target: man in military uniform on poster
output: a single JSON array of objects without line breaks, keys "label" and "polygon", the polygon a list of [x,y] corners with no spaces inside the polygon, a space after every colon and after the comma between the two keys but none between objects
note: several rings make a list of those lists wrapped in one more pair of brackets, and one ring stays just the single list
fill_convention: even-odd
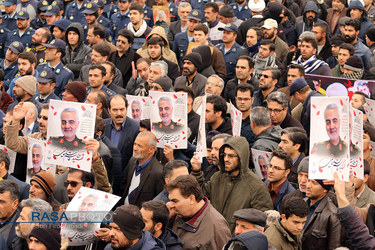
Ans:
[{"label": "man in military uniform on poster", "polygon": [[79,116],[78,111],[74,108],[69,107],[64,109],[61,113],[60,120],[61,118],[61,130],[64,136],[50,137],[48,144],[59,147],[64,148],[68,150],[75,150],[84,149],[85,145],[85,142],[77,137],[76,134],[79,127]]},{"label": "man in military uniform on poster", "polygon": [[29,15],[27,12],[21,11],[17,13],[16,17],[17,29],[13,30],[9,33],[8,34],[6,40],[5,45],[8,46],[14,41],[18,41],[22,43],[23,44],[25,48],[30,47],[31,47],[32,37],[35,32],[29,25],[30,23]]},{"label": "man in military uniform on poster", "polygon": [[159,115],[162,121],[160,122],[154,122],[152,125],[155,130],[159,132],[166,133],[174,133],[180,131],[183,127],[183,125],[179,123],[172,121],[172,116],[173,112],[172,103],[169,97],[161,97],[158,102]]},{"label": "man in military uniform on poster", "polygon": [[39,173],[39,172],[43,170],[42,167],[43,151],[41,145],[37,144],[34,144],[32,147],[32,168],[28,168],[27,175],[30,179],[35,175]]},{"label": "man in military uniform on poster", "polygon": [[340,137],[340,124],[341,120],[340,119],[338,107],[336,104],[332,103],[327,105],[324,112],[324,116],[326,127],[327,134],[330,140],[314,144],[311,154],[316,154],[320,157],[330,157],[339,158],[345,156],[347,149],[347,144]]},{"label": "man in military uniform on poster", "polygon": [[41,44],[46,47],[45,54],[45,58],[46,62],[39,64],[36,71],[41,72],[46,66],[52,69],[56,75],[56,79],[54,92],[60,99],[64,90],[65,85],[69,83],[70,81],[74,80],[74,73],[60,61],[64,57],[66,44],[63,40],[59,39],[55,39],[48,43]]}]

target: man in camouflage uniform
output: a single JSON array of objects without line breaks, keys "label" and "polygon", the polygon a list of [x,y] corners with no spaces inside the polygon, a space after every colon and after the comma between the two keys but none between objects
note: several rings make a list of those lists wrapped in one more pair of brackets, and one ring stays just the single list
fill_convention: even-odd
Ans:
[{"label": "man in camouflage uniform", "polygon": [[152,125],[155,130],[166,134],[169,133],[174,133],[180,131],[183,127],[183,125],[179,123],[172,121],[172,117],[173,111],[172,104],[171,100],[167,97],[161,97],[158,102],[159,114],[160,117],[162,121],[160,122],[153,123]]}]

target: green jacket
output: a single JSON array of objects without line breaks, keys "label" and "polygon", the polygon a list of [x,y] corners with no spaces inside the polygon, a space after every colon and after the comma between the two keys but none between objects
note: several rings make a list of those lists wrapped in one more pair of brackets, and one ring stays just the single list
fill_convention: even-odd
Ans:
[{"label": "green jacket", "polygon": [[277,249],[288,250],[301,250],[302,248],[302,233],[299,234],[295,239],[291,237],[289,233],[282,227],[279,220],[276,221],[272,223],[268,229],[264,233],[267,237],[269,245]]},{"label": "green jacket", "polygon": [[228,222],[232,233],[234,232],[235,226],[235,221],[233,218],[233,213],[239,209],[248,208],[254,208],[262,211],[271,210],[273,209],[272,201],[269,193],[265,185],[260,178],[253,173],[249,168],[249,146],[247,140],[243,137],[232,137],[220,148],[219,152],[220,154],[224,152],[224,147],[228,146],[234,149],[238,154],[240,165],[240,171],[239,175],[234,177],[225,172],[224,159],[220,155],[219,162],[221,170],[215,173],[208,182],[204,183],[204,177],[202,172],[194,175],[196,177],[202,188],[204,193],[218,212],[221,213]]}]

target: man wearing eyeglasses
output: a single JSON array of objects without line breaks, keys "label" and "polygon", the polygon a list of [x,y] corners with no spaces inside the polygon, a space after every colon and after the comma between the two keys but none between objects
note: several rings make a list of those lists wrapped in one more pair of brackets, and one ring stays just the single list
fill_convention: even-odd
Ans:
[{"label": "man wearing eyeglasses", "polygon": [[267,179],[266,183],[273,203],[273,208],[278,211],[280,210],[280,206],[284,196],[294,191],[295,189],[287,180],[288,175],[293,164],[293,161],[289,154],[281,150],[276,150],[272,152],[272,156],[268,166],[267,173]]},{"label": "man wearing eyeglasses", "polygon": [[212,204],[224,217],[228,221],[232,234],[235,229],[235,220],[233,217],[234,212],[240,209],[247,208],[254,208],[263,211],[272,209],[272,201],[269,193],[266,187],[259,177],[254,174],[249,168],[249,157],[250,153],[248,143],[244,137],[233,137],[226,140],[219,150],[219,164],[220,172],[215,173],[208,182],[204,182],[204,175],[199,166],[192,161],[192,175],[196,177],[202,188],[204,193],[210,200]]}]

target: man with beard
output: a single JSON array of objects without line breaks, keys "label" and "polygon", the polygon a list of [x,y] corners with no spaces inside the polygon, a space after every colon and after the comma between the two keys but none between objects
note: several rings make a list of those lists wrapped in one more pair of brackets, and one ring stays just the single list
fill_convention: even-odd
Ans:
[{"label": "man with beard", "polygon": [[219,29],[224,27],[225,25],[218,20],[218,15],[219,9],[218,5],[214,2],[207,2],[205,5],[204,10],[205,18],[207,23],[206,23],[209,29],[209,38],[212,44],[215,45],[222,42],[223,32]]},{"label": "man with beard", "polygon": [[183,127],[183,125],[172,120],[173,110],[172,103],[169,97],[161,97],[158,102],[159,115],[161,120],[161,122],[156,122],[152,124],[156,131],[161,132],[165,134],[175,133],[180,131]]},{"label": "man with beard", "polygon": [[[354,1],[349,1],[349,5],[347,9],[347,16],[360,22],[360,30],[358,36],[362,41],[365,41],[365,35],[367,30],[374,26],[373,22],[371,17],[370,21],[367,17],[367,12],[364,6],[363,7],[363,2],[358,1],[360,0],[356,0]],[[371,3],[368,1],[363,1],[366,2]]]},{"label": "man with beard", "polygon": [[[198,165],[192,163],[192,174],[198,181],[203,189],[204,194],[209,198],[213,205],[224,217],[228,221],[231,231],[234,232],[235,226],[235,221],[233,217],[233,213],[238,210],[244,208],[255,208],[264,211],[272,208],[272,201],[268,191],[260,178],[255,175],[248,167],[250,154],[248,143],[244,137],[231,137],[220,147],[219,154],[219,160],[220,172],[216,173],[208,182],[204,182],[202,171]],[[237,194],[241,193],[241,199],[238,199]]]},{"label": "man with beard", "polygon": [[89,93],[92,91],[96,91],[100,90],[104,91],[107,95],[108,98],[116,94],[116,93],[105,86],[104,82],[106,74],[106,68],[103,66],[99,64],[100,65],[91,65],[89,71],[88,80],[89,78],[89,86],[87,89],[87,93]]},{"label": "man with beard", "polygon": [[125,183],[122,197],[118,204],[130,204],[140,206],[144,202],[152,199],[158,195],[163,189],[164,184],[163,175],[163,167],[155,157],[154,154],[156,150],[157,139],[155,135],[148,131],[144,131],[139,133],[134,142],[133,156],[130,160],[125,170]]},{"label": "man with beard", "polygon": [[288,44],[279,37],[278,36],[278,24],[276,20],[269,18],[265,20],[263,26],[262,24],[263,32],[263,38],[265,39],[269,39],[273,41],[275,45],[276,58],[282,63],[285,59],[289,51],[289,47]]},{"label": "man with beard", "polygon": [[328,24],[321,22],[313,25],[312,32],[313,32],[318,43],[318,48],[317,53],[325,62],[331,55],[332,57],[331,45],[330,41],[328,37]]},{"label": "man with beard", "polygon": [[104,85],[111,90],[118,94],[120,94],[126,96],[127,92],[126,90],[118,85],[115,84],[114,81],[115,76],[118,69],[116,67],[113,63],[109,61],[106,61],[100,64],[106,69],[106,74],[104,78]]},{"label": "man with beard", "polygon": [[13,41],[17,41],[21,42],[24,46],[25,48],[27,47],[31,47],[32,37],[35,31],[31,28],[29,26],[30,22],[29,15],[27,12],[21,11],[17,13],[16,17],[17,29],[13,30],[9,33],[7,35],[5,46],[9,46]]},{"label": "man with beard", "polygon": [[47,27],[43,27],[38,29],[37,29],[33,35],[32,34],[32,39],[31,44],[32,42],[32,46],[31,48],[27,48],[26,51],[30,51],[30,52],[34,53],[37,59],[37,64],[45,62],[45,53],[46,47],[43,46],[43,44],[47,43],[50,39],[51,38],[51,34],[48,28]]},{"label": "man with beard", "polygon": [[317,53],[318,48],[318,44],[316,39],[317,38],[313,37],[306,36],[302,38],[301,43],[301,50],[300,48],[301,54],[297,60],[292,61],[292,63],[296,64],[300,64],[304,67],[306,75],[307,74],[311,74],[331,76],[332,75],[331,70],[328,65],[328,64],[321,60],[317,59],[316,53]]},{"label": "man with beard", "polygon": [[171,79],[173,83],[180,74],[178,67],[178,65],[169,60],[165,59],[162,54],[164,49],[164,42],[160,37],[154,36],[147,41],[147,52],[149,56],[151,62],[162,61],[166,62],[168,66],[168,71],[167,76]]},{"label": "man with beard", "polygon": [[[86,9],[82,11],[85,17],[85,21],[83,21],[84,37],[85,43],[89,42],[88,41],[87,38],[89,29],[93,27],[94,25],[98,25],[99,23],[98,19],[99,17],[99,8],[97,3],[95,2],[91,2],[86,4]],[[112,34],[110,30],[106,27],[102,26],[102,24],[100,24],[103,28],[107,37],[111,42],[112,40]]]},{"label": "man with beard", "polygon": [[[296,24],[296,31],[298,36],[300,36],[303,32],[312,30],[314,23],[322,22],[328,25],[326,22],[318,18],[318,14],[319,12],[317,4],[315,1],[308,1],[305,6],[302,20]],[[330,30],[328,33],[331,34]]]},{"label": "man with beard", "polygon": [[[70,202],[72,200],[81,187],[94,188],[96,182],[95,179],[95,174],[92,172],[88,172],[73,168],[70,168],[67,175],[66,179],[63,183],[67,191],[68,197]],[[60,205],[62,209],[66,209],[69,204],[70,203],[68,203]]]},{"label": "man with beard", "polygon": [[32,178],[33,176],[41,171],[42,171],[42,166],[41,168],[43,157],[43,151],[40,145],[38,144],[34,144],[31,151],[32,155],[32,168],[29,168],[28,171],[28,177]]},{"label": "man with beard", "polygon": [[205,87],[207,80],[208,79],[199,73],[198,74],[198,69],[202,64],[202,59],[200,54],[196,52],[192,52],[184,57],[183,59],[182,76],[178,77],[175,82],[175,87],[181,87],[186,86],[190,87],[194,90],[195,96],[203,96],[205,93]]},{"label": "man with beard", "polygon": [[128,104],[127,99],[123,96],[119,95],[115,95],[110,98],[109,105],[109,111],[111,118],[105,120],[106,124],[104,133],[118,149],[121,153],[123,170],[124,170],[128,163],[128,162],[132,155],[133,151],[133,145],[136,137],[139,131],[139,122],[127,117],[127,110]]},{"label": "man with beard", "polygon": [[0,66],[4,71],[4,81],[3,86],[7,91],[11,82],[17,74],[18,70],[18,64],[17,59],[18,61],[18,55],[23,52],[24,48],[23,44],[17,41],[13,42],[9,45],[5,55],[5,58],[0,60]]},{"label": "man with beard", "polygon": [[332,70],[332,76],[337,77],[341,77],[344,73],[344,69],[343,67],[347,60],[348,59],[352,56],[353,56],[355,52],[355,48],[350,44],[349,43],[345,43],[341,45],[340,44],[338,55],[338,63]]},{"label": "man with beard", "polygon": [[146,37],[148,36],[152,29],[149,27],[144,19],[144,10],[142,6],[135,4],[136,5],[132,5],[129,9],[130,22],[127,26],[126,28],[131,31],[134,35],[134,40],[131,47],[136,51],[137,50],[141,48],[142,46],[146,41]]},{"label": "man with beard", "polygon": [[234,13],[234,16],[241,20],[245,21],[251,18],[251,13],[250,9],[246,0],[236,0],[236,2],[235,3],[231,3],[230,5],[233,9]]},{"label": "man with beard", "polygon": [[279,69],[270,67],[265,67],[267,68],[264,68],[260,77],[259,83],[260,83],[259,87],[260,89],[254,92],[254,101],[252,105],[252,107],[259,107],[257,106],[267,107],[267,103],[266,101],[269,94],[277,90],[276,85],[281,76],[281,73]]},{"label": "man with beard", "polygon": [[19,78],[15,81],[15,85],[13,89],[14,96],[15,100],[10,106],[10,108],[13,108],[17,103],[22,102],[30,102],[34,103],[38,110],[39,110],[41,106],[38,101],[35,100],[34,96],[36,92],[36,88],[37,80],[35,77],[31,76],[27,75],[29,76],[23,76]]},{"label": "man with beard", "polygon": [[354,56],[358,56],[362,61],[366,71],[367,70],[368,70],[370,66],[370,59],[372,54],[371,53],[370,49],[359,39],[358,40],[361,27],[361,23],[359,20],[355,19],[350,19],[345,22],[345,33],[344,31],[345,38],[345,42],[346,42],[354,46],[355,49]]},{"label": "man with beard", "polygon": [[332,32],[332,34],[337,34],[337,32],[339,25],[339,19],[346,16],[347,11],[346,6],[346,1],[344,0],[333,0],[332,3],[332,8],[329,8],[327,11],[327,16],[326,20]]},{"label": "man with beard", "polygon": [[267,67],[278,68],[283,71],[283,64],[279,62],[276,58],[275,48],[275,44],[269,39],[265,39],[260,42],[259,52],[253,57],[254,61],[254,69],[253,73],[256,78],[260,79],[263,69]]},{"label": "man with beard", "polygon": [[96,115],[104,119],[110,118],[110,116],[107,110],[108,102],[106,93],[100,90],[98,91],[93,91],[89,94],[87,96],[85,103],[94,104],[96,104]]}]

